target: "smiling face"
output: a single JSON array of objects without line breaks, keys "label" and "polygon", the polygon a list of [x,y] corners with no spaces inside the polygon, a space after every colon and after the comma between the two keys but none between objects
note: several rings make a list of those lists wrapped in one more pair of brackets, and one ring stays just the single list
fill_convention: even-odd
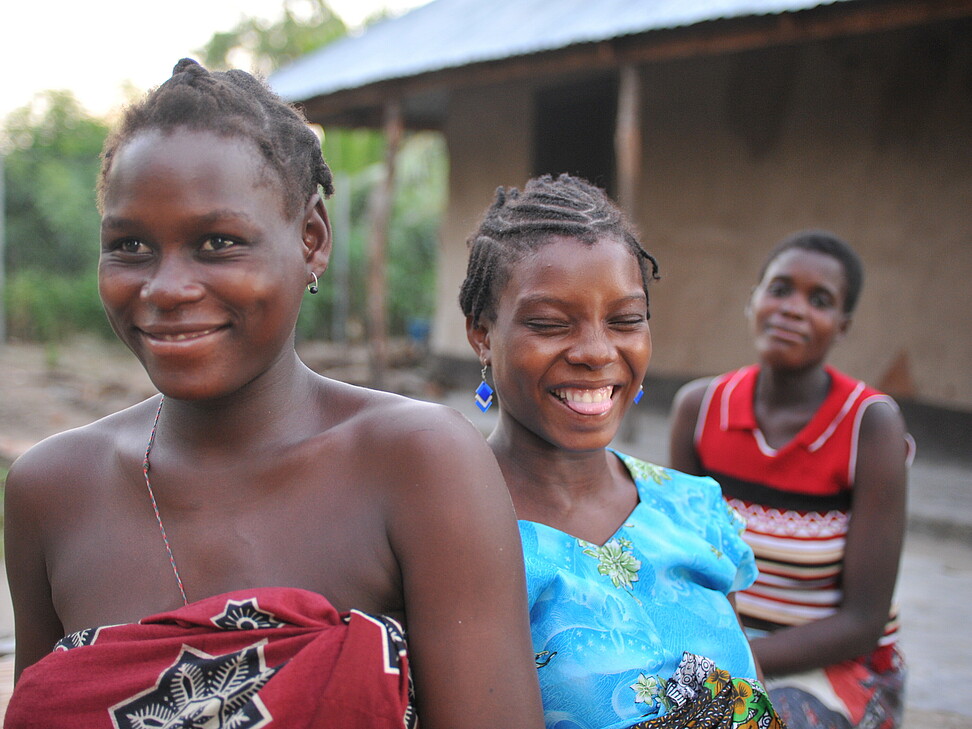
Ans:
[{"label": "smiling face", "polygon": [[312,204],[298,216],[287,216],[279,183],[250,141],[179,129],[167,135],[153,130],[140,133],[117,150],[104,190],[99,289],[110,324],[124,343],[135,353],[160,391],[177,398],[204,399],[228,394],[257,378],[292,351],[293,331],[309,270],[321,274],[326,266],[329,238],[323,205]]},{"label": "smiling face", "polygon": [[471,344],[493,368],[493,376],[501,405],[501,419],[512,432],[518,432],[567,450],[593,450],[605,447],[613,438],[644,377],[651,354],[651,341],[647,318],[647,303],[638,263],[627,246],[613,237],[600,238],[593,246],[569,237],[553,236],[550,241],[515,264],[497,302],[495,319],[468,328]]},{"label": "smiling face", "polygon": [[768,366],[784,370],[802,370],[822,364],[833,344],[840,339],[849,327],[851,317],[844,313],[844,299],[846,295],[846,278],[842,264],[834,257],[814,251],[792,248],[783,252],[771,262],[753,293],[748,310],[748,314],[760,360]]}]

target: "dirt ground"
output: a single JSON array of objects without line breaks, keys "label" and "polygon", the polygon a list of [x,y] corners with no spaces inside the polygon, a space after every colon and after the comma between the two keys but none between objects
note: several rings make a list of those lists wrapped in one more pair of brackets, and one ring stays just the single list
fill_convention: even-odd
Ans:
[{"label": "dirt ground", "polygon": [[[31,343],[11,343],[0,345],[0,466],[4,466],[33,444],[54,433],[88,423],[153,395],[156,391],[136,359],[119,344],[87,338],[79,338],[68,343],[48,347]],[[317,343],[307,343],[298,347],[302,358],[313,369],[333,377],[358,384],[368,384],[367,351],[362,347]],[[385,388],[416,397],[434,398],[437,393],[422,371],[419,353],[405,341],[389,344],[390,362]]]},{"label": "dirt ground", "polygon": [[150,396],[155,390],[135,359],[123,348],[95,340],[80,339],[69,344],[52,346],[45,349],[44,345],[15,343],[0,345],[0,460],[8,462],[38,440],[62,430],[82,425]]}]

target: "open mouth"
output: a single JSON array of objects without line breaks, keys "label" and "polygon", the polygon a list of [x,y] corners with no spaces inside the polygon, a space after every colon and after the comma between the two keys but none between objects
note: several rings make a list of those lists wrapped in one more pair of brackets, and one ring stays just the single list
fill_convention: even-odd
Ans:
[{"label": "open mouth", "polygon": [[593,389],[581,388],[560,388],[553,390],[552,394],[573,411],[585,415],[598,415],[608,412],[613,406],[614,402],[612,398],[615,389],[612,385]]}]

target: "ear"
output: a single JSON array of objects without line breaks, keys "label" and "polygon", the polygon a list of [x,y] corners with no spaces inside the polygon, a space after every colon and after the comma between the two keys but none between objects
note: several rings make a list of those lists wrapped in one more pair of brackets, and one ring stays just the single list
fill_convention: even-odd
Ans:
[{"label": "ear", "polygon": [[844,337],[849,330],[852,323],[852,316],[849,314],[844,314],[841,322],[838,327],[836,341],[838,341]]},{"label": "ear", "polygon": [[301,226],[305,260],[310,268],[318,277],[322,276],[328,265],[332,246],[331,229],[327,212],[320,194],[316,193],[309,199],[304,211]]},{"label": "ear", "polygon": [[466,316],[466,327],[467,339],[483,365],[488,365],[491,359],[490,336],[488,322],[481,317],[478,323],[474,323],[472,315]]},{"label": "ear", "polygon": [[754,285],[751,289],[749,296],[746,301],[744,308],[744,314],[747,320],[751,319],[753,308],[752,310],[753,301],[757,291],[758,285]]}]

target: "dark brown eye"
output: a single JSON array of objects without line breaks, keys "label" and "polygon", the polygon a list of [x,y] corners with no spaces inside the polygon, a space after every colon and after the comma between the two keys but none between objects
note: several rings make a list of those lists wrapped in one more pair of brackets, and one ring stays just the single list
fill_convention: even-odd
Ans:
[{"label": "dark brown eye", "polygon": [[141,241],[134,239],[124,239],[119,242],[116,247],[117,250],[123,253],[130,254],[138,254],[147,252],[147,247]]},{"label": "dark brown eye", "polygon": [[228,238],[221,236],[209,236],[203,243],[200,250],[207,251],[219,251],[236,245],[236,242]]}]

